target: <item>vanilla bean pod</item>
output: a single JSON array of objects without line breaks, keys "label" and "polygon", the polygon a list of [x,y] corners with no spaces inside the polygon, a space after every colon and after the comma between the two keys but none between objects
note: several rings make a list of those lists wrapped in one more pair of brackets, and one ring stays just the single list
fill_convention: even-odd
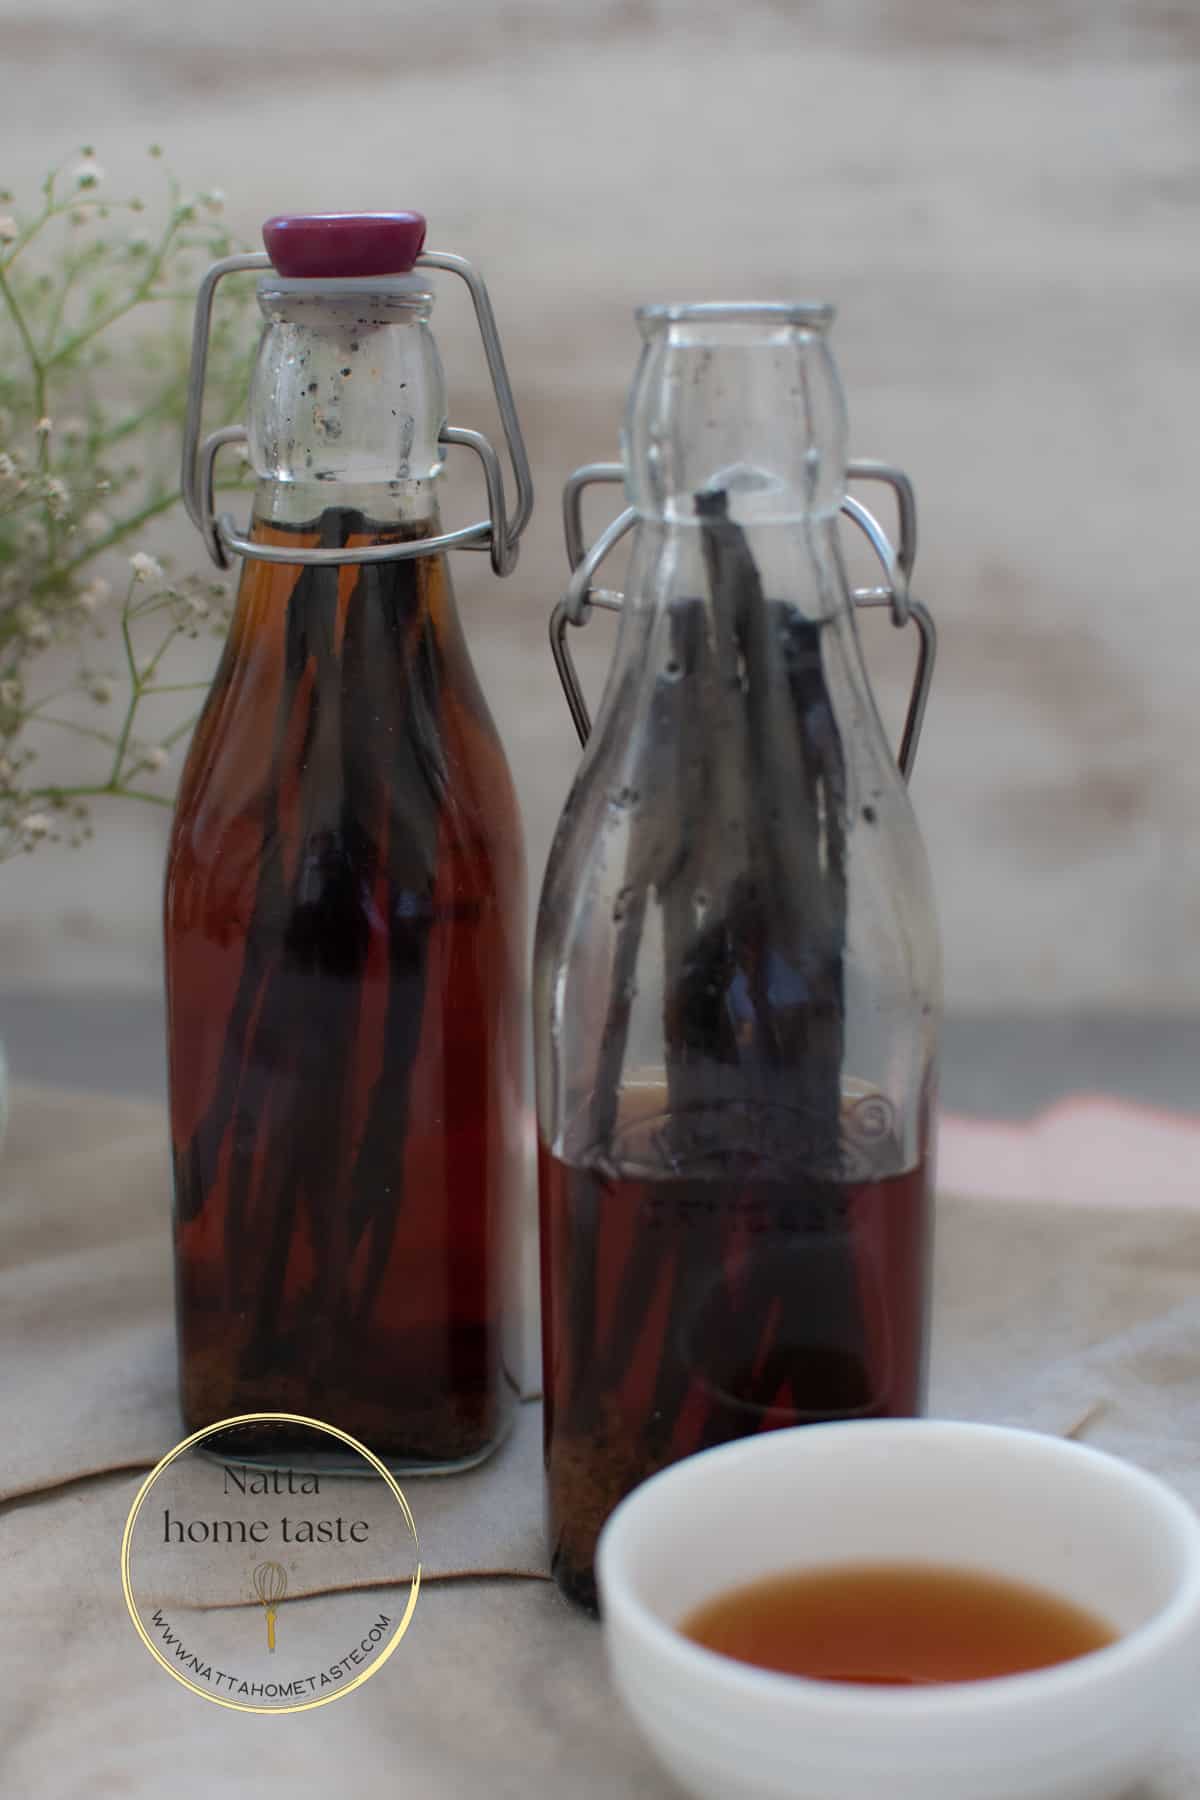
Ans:
[{"label": "vanilla bean pod", "polygon": [[[362,787],[364,808],[376,823],[377,843],[385,846],[379,877],[378,908],[387,922],[387,995],[380,1066],[368,1099],[366,1118],[350,1178],[348,1225],[351,1256],[366,1232],[370,1241],[359,1295],[345,1295],[345,1314],[365,1329],[387,1264],[402,1204],[395,1147],[408,1133],[410,1075],[418,1051],[424,1007],[429,935],[433,922],[439,828],[448,793],[448,778],[439,733],[440,662],[424,595],[424,563],[411,559],[360,570],[361,601],[354,639],[343,652],[348,723],[347,776]],[[403,671],[399,731],[379,732],[377,720],[396,711],[396,671]],[[388,669],[392,692],[371,706],[372,670]]]}]

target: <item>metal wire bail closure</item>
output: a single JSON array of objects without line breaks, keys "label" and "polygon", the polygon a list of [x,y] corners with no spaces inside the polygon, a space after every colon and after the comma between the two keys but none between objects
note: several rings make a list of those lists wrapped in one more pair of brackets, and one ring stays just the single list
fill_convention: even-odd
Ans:
[{"label": "metal wire bail closure", "polygon": [[[895,494],[899,524],[895,548],[872,513],[849,493],[842,498],[840,511],[863,531],[882,566],[887,581],[882,586],[852,590],[852,603],[865,608],[888,606],[895,627],[915,623],[919,634],[918,657],[897,762],[905,782],[911,778],[936,661],[937,635],[931,613],[909,590],[917,543],[915,493],[907,476],[895,467],[872,459],[847,464],[847,481],[875,481],[887,484]],[[624,600],[622,594],[592,586],[600,565],[636,522],[637,514],[631,506],[620,513],[588,549],[585,543],[582,521],[583,494],[590,485],[624,483],[625,471],[622,463],[592,463],[579,468],[566,481],[563,498],[564,532],[572,575],[565,592],[551,615],[550,638],[552,653],[569,710],[581,743],[586,745],[591,731],[590,715],[567,640],[567,628],[585,626],[593,607],[619,612]]]},{"label": "metal wire bail closure", "polygon": [[489,518],[432,537],[353,549],[301,549],[256,543],[238,529],[231,515],[216,513],[214,473],[217,455],[225,446],[248,439],[245,426],[229,426],[200,437],[212,310],[218,283],[229,275],[272,268],[270,256],[260,252],[227,257],[211,266],[201,282],[196,299],[190,371],[183,436],[181,487],[185,506],[217,567],[228,570],[233,556],[271,562],[320,565],[387,562],[457,548],[489,552],[495,574],[505,576],[516,566],[520,538],[533,510],[533,491],[530,467],[492,306],[484,280],[467,260],[451,253],[427,252],[417,257],[413,266],[442,270],[460,277],[470,292],[501,420],[516,490],[514,512],[508,516],[503,466],[495,449],[484,433],[446,425],[440,433],[440,443],[472,449],[482,463],[489,508]]}]

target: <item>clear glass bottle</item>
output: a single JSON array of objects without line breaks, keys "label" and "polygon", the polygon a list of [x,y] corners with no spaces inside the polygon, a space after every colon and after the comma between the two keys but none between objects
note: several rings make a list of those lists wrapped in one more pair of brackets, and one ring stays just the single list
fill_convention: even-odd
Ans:
[{"label": "clear glass bottle", "polygon": [[593,1551],[601,1524],[624,1494],[664,1464],[735,1436],[799,1422],[916,1413],[923,1400],[930,1237],[931,1161],[941,963],[928,869],[912,806],[870,693],[836,531],[846,474],[844,406],[827,340],[828,308],[708,305],[648,308],[624,432],[625,480],[636,523],[617,646],[599,714],[552,847],[538,917],[534,981],[540,1172],[546,1457],[553,1570],[564,1592],[594,1606]]},{"label": "clear glass bottle", "polygon": [[[433,298],[414,237],[363,221],[280,221],[274,261],[258,282],[265,323],[249,396],[249,451],[256,482],[250,540],[228,641],[185,765],[165,876],[165,939],[180,1379],[187,1429],[250,1411],[308,1414],[349,1431],[398,1469],[448,1468],[478,1461],[504,1434],[513,1396],[510,1289],[521,1180],[524,858],[510,772],[463,640],[444,553],[326,564],[300,560],[314,548],[345,554],[436,537],[446,406],[442,367],[428,323]],[[266,1459],[287,1452],[287,1433],[263,1428],[257,1448]]]}]

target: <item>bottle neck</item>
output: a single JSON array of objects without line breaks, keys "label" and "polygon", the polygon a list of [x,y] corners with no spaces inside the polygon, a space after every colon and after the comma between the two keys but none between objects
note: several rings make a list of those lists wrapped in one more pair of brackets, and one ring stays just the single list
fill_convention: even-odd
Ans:
[{"label": "bottle neck", "polygon": [[646,308],[638,317],[645,343],[624,419],[623,446],[631,503],[642,518],[700,531],[713,516],[717,495],[727,521],[745,529],[786,525],[801,527],[836,515],[845,488],[846,420],[840,381],[824,335],[830,309],[806,305],[749,304]]},{"label": "bottle neck", "polygon": [[337,281],[285,280],[272,272],[259,283],[259,303],[266,320],[251,382],[248,437],[250,462],[257,479],[254,513],[258,522],[283,526],[311,524],[331,509],[352,511],[384,530],[400,527],[415,535],[431,535],[438,525],[437,481],[443,462],[440,438],[447,411],[443,369],[428,322],[433,297],[418,276],[376,277]]},{"label": "bottle neck", "polygon": [[399,534],[405,538],[432,537],[441,531],[438,489],[433,481],[418,485],[417,491],[395,492],[390,484],[362,484],[263,480],[256,485],[252,511],[254,525],[320,531],[322,519],[331,514],[360,516],[367,535]]},{"label": "bottle neck", "polygon": [[628,587],[632,607],[682,604],[709,617],[713,642],[719,645],[745,629],[750,613],[776,602],[815,624],[847,614],[849,599],[835,530],[845,482],[846,420],[840,381],[825,338],[829,308],[799,303],[647,307],[638,317],[645,345],[630,395],[623,440],[630,498],[640,520]]}]

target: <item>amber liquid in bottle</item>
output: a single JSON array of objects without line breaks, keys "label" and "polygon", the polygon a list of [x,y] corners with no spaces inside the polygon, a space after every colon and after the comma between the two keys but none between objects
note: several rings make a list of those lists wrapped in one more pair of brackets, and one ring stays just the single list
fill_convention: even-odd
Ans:
[{"label": "amber liquid in bottle", "polygon": [[926,1163],[884,1179],[839,1183],[760,1175],[638,1178],[604,1162],[568,1166],[542,1146],[540,1156],[545,1432],[550,1544],[555,1579],[567,1595],[591,1610],[597,1605],[593,1561],[598,1534],[614,1508],[638,1483],[678,1459],[749,1433],[823,1420],[913,1415],[923,1404],[928,1257],[933,1203]]},{"label": "amber liquid in bottle", "polygon": [[[513,1391],[502,1335],[520,1178],[524,906],[524,856],[511,777],[461,636],[441,555],[321,568],[247,560],[229,641],[187,760],[169,849],[165,913],[178,1326],[183,1412],[189,1431],[240,1412],[295,1411],[339,1426],[400,1466],[453,1466],[479,1459],[503,1435]],[[259,541],[302,547],[370,544],[403,534],[333,507],[308,528],[255,524]],[[287,1452],[286,1433],[262,1430],[261,1453]]]}]

